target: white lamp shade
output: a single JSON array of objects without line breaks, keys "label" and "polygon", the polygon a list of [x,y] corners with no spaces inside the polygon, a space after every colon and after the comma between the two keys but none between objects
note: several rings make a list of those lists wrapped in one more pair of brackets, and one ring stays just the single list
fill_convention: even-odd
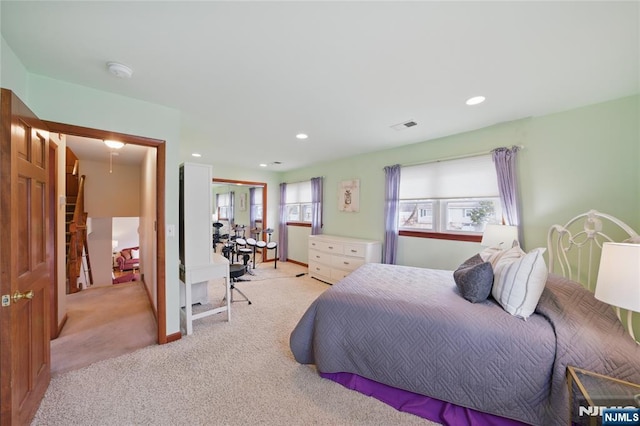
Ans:
[{"label": "white lamp shade", "polygon": [[118,240],[112,240],[112,250],[115,250],[118,246]]},{"label": "white lamp shade", "polygon": [[595,293],[596,298],[611,305],[640,313],[640,244],[620,243],[604,243],[602,251]]},{"label": "white lamp shade", "polygon": [[518,228],[515,226],[491,224],[487,224],[484,231],[481,243],[482,246],[491,247],[497,247],[503,249],[507,249],[512,247],[514,240],[518,241]]}]

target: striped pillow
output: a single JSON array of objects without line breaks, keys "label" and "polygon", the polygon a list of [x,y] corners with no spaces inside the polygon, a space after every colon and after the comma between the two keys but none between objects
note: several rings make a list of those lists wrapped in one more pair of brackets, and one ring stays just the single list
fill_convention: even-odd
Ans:
[{"label": "striped pillow", "polygon": [[493,265],[494,273],[494,282],[492,290],[492,295],[505,310],[512,315],[526,319],[534,312],[546,283],[548,272],[543,256],[546,248],[537,248],[525,254],[518,246],[503,252]]}]

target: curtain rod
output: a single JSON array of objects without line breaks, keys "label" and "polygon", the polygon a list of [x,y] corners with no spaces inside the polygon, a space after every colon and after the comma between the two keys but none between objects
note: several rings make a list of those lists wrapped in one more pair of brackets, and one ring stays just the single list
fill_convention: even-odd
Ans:
[{"label": "curtain rod", "polygon": [[[464,154],[425,161],[408,163],[399,164],[404,167],[420,165],[441,162],[459,159],[469,158],[479,156],[486,155],[492,153],[496,149],[500,149],[498,148],[491,149],[493,150],[479,152]],[[511,147],[516,147],[520,150],[524,150],[524,145],[514,145]]]},{"label": "curtain rod", "polygon": [[305,180],[290,182],[279,182],[281,183],[294,184],[298,183],[309,182],[314,178],[320,177],[324,179],[326,177],[324,176],[314,176]]}]

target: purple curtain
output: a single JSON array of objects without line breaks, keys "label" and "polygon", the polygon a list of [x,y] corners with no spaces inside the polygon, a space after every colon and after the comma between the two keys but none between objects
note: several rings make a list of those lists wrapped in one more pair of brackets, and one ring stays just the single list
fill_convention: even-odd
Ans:
[{"label": "purple curtain", "polygon": [[323,195],[323,178],[321,177],[311,178],[312,212],[311,224],[312,223],[311,235],[321,234],[323,224],[322,223]]},{"label": "purple curtain", "polygon": [[255,190],[257,190],[253,187],[249,189],[249,225],[250,233],[256,226],[256,214],[255,209],[256,211],[255,199],[254,201],[255,195]]},{"label": "purple curtain", "polygon": [[288,240],[287,225],[286,197],[286,183],[280,183],[280,194],[279,225],[278,248],[279,260],[285,262],[288,254],[287,251]]},{"label": "purple curtain", "polygon": [[399,199],[400,182],[401,166],[397,165],[389,166],[384,167],[385,175],[385,209],[384,213],[385,221],[385,231],[383,251],[383,263],[388,264],[396,264],[396,258],[398,239],[398,221]]},{"label": "purple curtain", "polygon": [[493,149],[492,156],[496,171],[500,198],[503,209],[503,218],[506,225],[518,226],[518,235],[521,246],[524,246],[520,215],[520,206],[517,181],[517,172],[516,159],[519,148],[516,146],[509,148],[504,147]]},{"label": "purple curtain", "polygon": [[[229,192],[229,200],[228,215],[229,223],[230,227],[235,225],[235,193],[236,192],[233,191]],[[231,229],[230,232],[231,234]]]}]

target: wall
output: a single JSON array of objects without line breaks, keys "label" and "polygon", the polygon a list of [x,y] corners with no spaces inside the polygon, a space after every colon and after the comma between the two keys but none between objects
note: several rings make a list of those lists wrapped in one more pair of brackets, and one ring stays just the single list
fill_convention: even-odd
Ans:
[{"label": "wall", "polygon": [[65,188],[65,172],[64,174],[65,162],[66,140],[65,136],[51,133],[49,139],[58,145],[57,152],[57,157],[58,171],[56,187],[56,205],[49,207],[53,210],[57,210],[56,236],[57,244],[56,250],[57,260],[57,269],[56,284],[58,301],[57,324],[58,328],[60,327],[66,314],[66,217],[65,212],[66,208],[65,203],[60,202],[61,197],[65,200],[66,195]]},{"label": "wall", "polygon": [[141,179],[139,166],[132,166],[113,163],[113,173],[109,173],[109,161],[102,162],[79,160],[79,166],[80,174],[86,176],[85,183],[85,209],[91,217],[139,217],[141,209],[140,198]]},{"label": "wall", "polygon": [[[112,285],[112,217],[100,217],[91,219],[92,231],[87,237],[88,249],[90,264],[94,287],[104,286],[108,286]],[[84,283],[88,283],[88,272],[84,267],[81,268],[79,282]]]},{"label": "wall", "polygon": [[149,149],[143,161],[140,172],[140,179],[142,183],[140,199],[141,199],[140,228],[140,241],[141,253],[140,272],[155,310],[157,310],[157,249],[156,238],[157,234],[156,217],[157,208],[156,187],[156,173],[157,165],[155,149]]},{"label": "wall", "polygon": [[24,102],[26,102],[28,85],[27,80],[27,70],[15,54],[11,48],[6,42],[3,37],[0,37],[0,87],[10,89]]},{"label": "wall", "polygon": [[112,240],[118,241],[118,245],[115,251],[119,251],[126,248],[136,247],[140,247],[140,237],[139,233],[140,223],[141,222],[139,217],[112,217],[112,229],[111,236]]},{"label": "wall", "polygon": [[[525,250],[546,245],[546,232],[553,223],[564,223],[576,215],[590,209],[595,209],[617,216],[636,229],[640,229],[640,177],[637,165],[640,158],[640,139],[638,123],[640,96],[632,96],[555,114],[499,124],[478,130],[388,150],[343,159],[283,173],[281,180],[291,182],[304,180],[316,176],[325,176],[324,233],[381,240],[384,234],[383,206],[384,198],[384,166],[396,164],[412,164],[455,156],[488,151],[499,146],[525,145],[518,157],[518,177],[522,200],[524,241]],[[481,248],[478,243],[399,237],[398,263],[408,265],[445,269],[452,269]],[[337,206],[337,191],[340,180],[359,178],[361,183],[360,213],[339,212]],[[292,241],[289,246],[291,258],[300,259],[307,255],[292,252],[306,246],[301,241]]]}]

